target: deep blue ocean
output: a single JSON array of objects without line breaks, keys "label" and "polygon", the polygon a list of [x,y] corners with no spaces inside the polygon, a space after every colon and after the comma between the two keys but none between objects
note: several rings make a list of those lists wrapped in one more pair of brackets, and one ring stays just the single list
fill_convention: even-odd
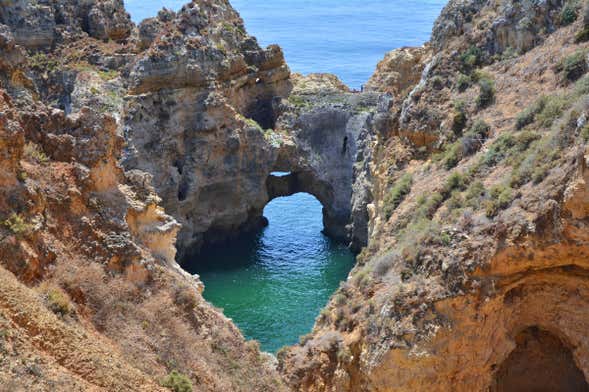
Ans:
[{"label": "deep blue ocean", "polygon": [[[421,45],[429,39],[433,23],[448,0],[234,0],[230,3],[237,9],[244,20],[249,34],[256,36],[262,46],[277,43],[283,48],[287,61],[292,71],[301,73],[324,72],[337,74],[349,87],[359,88],[370,76],[386,52],[399,47]],[[154,15],[163,7],[177,10],[187,1],[181,0],[125,0],[126,6],[135,22]]]},{"label": "deep blue ocean", "polygon": [[[247,338],[259,340],[264,351],[276,352],[281,346],[295,344],[300,336],[310,332],[315,319],[341,281],[345,280],[355,261],[355,257],[344,244],[335,243],[322,234],[322,205],[310,194],[298,194],[285,198],[275,199],[266,206],[264,213],[270,225],[257,234],[240,238],[227,245],[207,250],[196,258],[185,261],[183,266],[190,272],[199,274],[205,285],[204,297],[219,308],[238,325]],[[249,33],[257,37],[262,46],[277,42],[282,48],[292,71],[301,73],[320,72],[334,73],[352,88],[359,88],[372,74],[378,61],[390,50],[403,46],[420,45],[429,39],[431,28],[445,1],[435,0],[235,0],[231,2],[240,13]],[[124,0],[135,23],[154,15],[163,6],[176,10],[181,7],[183,0]]]}]

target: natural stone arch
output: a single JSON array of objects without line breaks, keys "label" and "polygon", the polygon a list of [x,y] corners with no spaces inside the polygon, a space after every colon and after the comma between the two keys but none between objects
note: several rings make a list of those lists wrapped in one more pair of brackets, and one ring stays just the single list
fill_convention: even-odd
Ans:
[{"label": "natural stone arch", "polygon": [[515,338],[516,346],[499,368],[495,375],[494,385],[490,388],[492,392],[512,392],[531,391],[554,392],[578,392],[589,391],[588,385],[582,372],[575,363],[571,350],[562,339],[550,332],[536,326],[532,326],[521,331]]},{"label": "natural stone arch", "polygon": [[316,177],[313,172],[302,171],[300,172],[294,172],[281,176],[271,174],[268,178],[266,184],[268,195],[268,201],[281,197],[289,196],[298,193],[308,193],[315,197],[322,205],[324,232],[331,237],[337,240],[345,240],[347,235],[345,228],[350,218],[350,213],[349,209],[338,209],[334,203],[335,191],[332,184]]}]

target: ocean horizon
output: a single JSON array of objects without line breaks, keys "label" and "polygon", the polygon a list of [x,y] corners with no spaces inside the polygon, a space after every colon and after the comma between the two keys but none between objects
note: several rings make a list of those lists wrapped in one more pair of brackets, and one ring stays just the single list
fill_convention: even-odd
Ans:
[{"label": "ocean horizon", "polygon": [[[261,46],[277,44],[282,48],[291,71],[304,74],[313,73],[331,73],[336,75],[349,87],[359,89],[373,73],[378,62],[391,50],[406,46],[420,46],[429,40],[433,24],[447,0],[422,0],[418,1],[384,0],[278,0],[270,2],[262,0],[234,0],[230,2],[240,14],[249,34],[256,37]],[[143,19],[154,16],[164,7],[177,11],[188,1],[182,0],[167,0],[153,1],[125,0],[125,5],[135,23],[140,23]]]}]

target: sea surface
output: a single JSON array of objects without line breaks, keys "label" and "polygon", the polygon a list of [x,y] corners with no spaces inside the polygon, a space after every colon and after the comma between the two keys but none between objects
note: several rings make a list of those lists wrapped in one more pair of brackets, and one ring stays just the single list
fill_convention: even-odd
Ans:
[{"label": "sea surface", "polygon": [[264,214],[270,224],[258,235],[243,237],[227,246],[210,249],[184,267],[190,272],[199,274],[205,285],[204,297],[213,304],[223,309],[226,316],[232,318],[247,338],[258,340],[265,351],[275,352],[283,346],[295,344],[300,336],[310,332],[315,319],[341,281],[345,280],[356,259],[345,246],[334,242],[322,234],[322,206],[312,195],[300,193],[293,196],[274,199],[265,207]]},{"label": "sea surface", "polygon": [[[399,47],[420,45],[429,40],[433,23],[448,0],[234,0],[230,3],[237,9],[244,20],[248,33],[255,36],[263,47],[276,42],[283,48],[287,62],[293,72],[303,73],[320,72],[334,73],[350,87],[358,89],[366,82],[375,69],[377,62],[383,58],[385,53]],[[178,11],[186,0],[125,0],[126,7],[135,23],[155,15],[163,6]]]},{"label": "sea surface", "polygon": [[[300,336],[310,332],[315,319],[341,281],[345,280],[355,261],[354,257],[344,245],[335,243],[322,234],[322,206],[312,195],[298,194],[289,197],[276,199],[266,206],[264,213],[270,225],[256,235],[243,237],[226,246],[210,249],[197,258],[187,261],[184,267],[191,272],[200,274],[205,286],[204,297],[219,308],[239,326],[247,338],[259,340],[264,351],[276,352],[282,346],[295,344]],[[428,40],[433,23],[446,1],[435,0],[233,0],[232,4],[240,12],[249,33],[257,37],[262,46],[277,43],[282,47],[291,70],[299,73],[322,72],[333,73],[352,88],[358,89],[366,82],[385,53],[398,47],[422,44]],[[163,6],[178,11],[184,0],[124,0],[135,22],[155,15]]]}]

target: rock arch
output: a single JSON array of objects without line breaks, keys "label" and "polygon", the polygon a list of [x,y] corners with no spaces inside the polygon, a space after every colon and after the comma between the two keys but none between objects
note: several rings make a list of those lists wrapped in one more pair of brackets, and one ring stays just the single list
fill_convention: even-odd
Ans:
[{"label": "rock arch", "polygon": [[278,197],[288,196],[302,192],[311,194],[319,200],[323,207],[323,218],[324,232],[331,237],[336,239],[343,240],[347,240],[347,234],[345,228],[350,218],[350,210],[345,208],[338,208],[334,202],[335,196],[335,190],[332,183],[317,178],[312,172],[306,171],[299,171],[280,176],[271,174],[268,177],[266,184],[268,195],[268,202]]}]

